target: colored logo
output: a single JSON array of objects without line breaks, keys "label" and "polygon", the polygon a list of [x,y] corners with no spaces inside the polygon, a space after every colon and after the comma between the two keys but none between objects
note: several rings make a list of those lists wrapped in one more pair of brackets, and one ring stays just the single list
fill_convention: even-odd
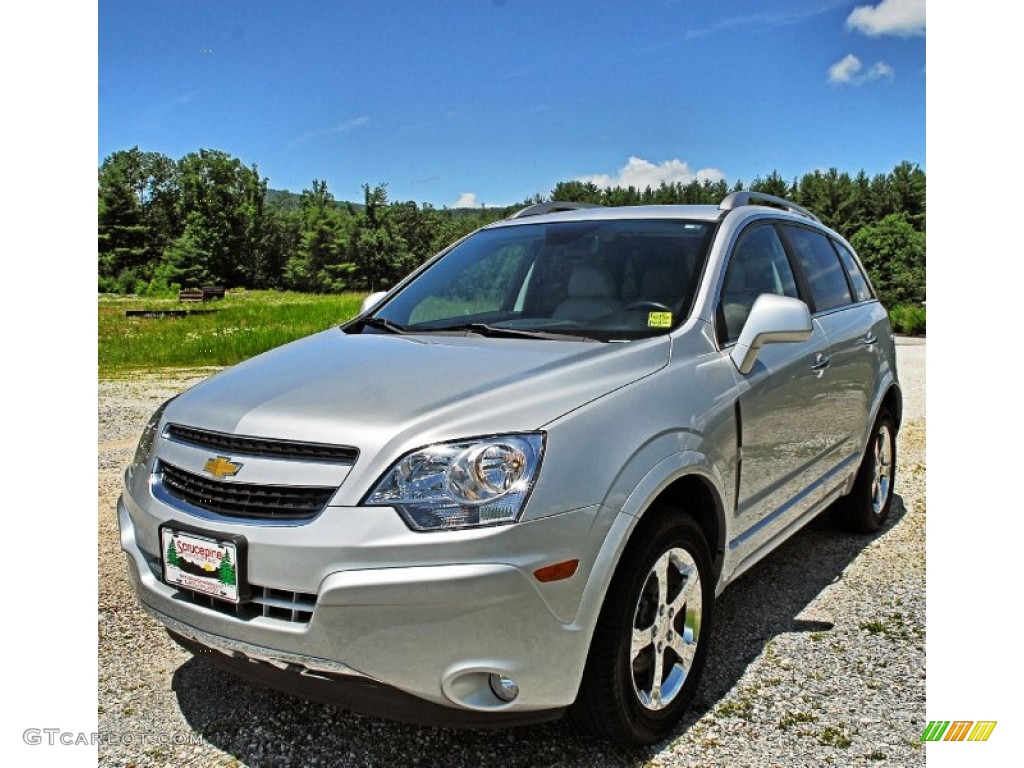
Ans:
[{"label": "colored logo", "polygon": [[921,741],[987,741],[996,726],[997,721],[930,721],[921,736]]},{"label": "colored logo", "polygon": [[226,457],[218,456],[208,460],[204,465],[203,470],[218,478],[222,478],[230,476],[234,476],[239,472],[243,465],[239,463],[234,463]]}]

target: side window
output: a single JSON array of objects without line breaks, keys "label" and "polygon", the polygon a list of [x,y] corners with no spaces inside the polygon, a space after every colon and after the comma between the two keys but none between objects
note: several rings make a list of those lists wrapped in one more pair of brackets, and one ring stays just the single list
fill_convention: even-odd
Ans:
[{"label": "side window", "polygon": [[834,249],[825,235],[803,227],[783,225],[786,234],[795,251],[795,255],[807,280],[816,313],[849,304],[853,301],[845,272]]},{"label": "side window", "polygon": [[720,343],[731,343],[737,340],[755,301],[762,292],[798,298],[797,286],[784,249],[776,230],[771,224],[759,224],[743,233],[732,254],[723,285],[719,306],[718,331]]},{"label": "side window", "polygon": [[842,244],[833,240],[832,243],[839,254],[854,292],[856,301],[866,301],[874,298],[869,284],[855,258]]}]

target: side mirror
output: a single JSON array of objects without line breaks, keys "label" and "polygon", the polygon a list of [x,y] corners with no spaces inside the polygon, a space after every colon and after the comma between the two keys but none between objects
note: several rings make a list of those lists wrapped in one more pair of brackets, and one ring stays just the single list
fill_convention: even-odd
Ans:
[{"label": "side mirror", "polygon": [[813,329],[811,316],[807,305],[799,299],[771,294],[762,294],[755,300],[739,338],[730,355],[740,373],[746,375],[752,370],[761,346],[767,343],[803,342],[810,338]]},{"label": "side mirror", "polygon": [[378,304],[387,293],[386,291],[380,291],[371,294],[365,297],[361,305],[360,314],[366,313],[368,311]]}]

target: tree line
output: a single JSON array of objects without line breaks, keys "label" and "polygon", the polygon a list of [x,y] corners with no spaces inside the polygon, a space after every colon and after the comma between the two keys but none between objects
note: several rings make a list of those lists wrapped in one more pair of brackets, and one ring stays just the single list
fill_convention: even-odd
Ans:
[{"label": "tree line", "polygon": [[891,172],[870,177],[862,170],[854,176],[836,169],[811,172],[789,182],[775,172],[749,183],[719,181],[663,182],[657,187],[599,187],[592,182],[570,181],[557,183],[548,197],[535,196],[509,208],[450,209],[389,200],[386,184],[364,185],[362,203],[336,201],[323,180],[315,180],[297,197],[273,193],[257,169],[222,151],[202,149],[177,160],[136,147],[108,155],[98,170],[98,234],[99,288],[100,292],[156,294],[209,284],[250,288],[277,288],[313,292],[386,289],[424,260],[471,231],[532,203],[556,200],[612,205],[667,204],[716,204],[733,190],[748,189],[783,197],[807,208],[854,244],[886,304],[921,302],[925,297],[925,172],[910,162],[899,163]]}]

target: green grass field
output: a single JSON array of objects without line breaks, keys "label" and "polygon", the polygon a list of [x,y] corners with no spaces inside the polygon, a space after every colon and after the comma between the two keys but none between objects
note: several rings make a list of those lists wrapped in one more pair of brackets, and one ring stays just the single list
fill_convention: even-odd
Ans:
[{"label": "green grass field", "polygon": [[[237,291],[222,299],[204,303],[180,304],[176,298],[100,297],[98,303],[98,368],[100,378],[121,376],[134,372],[165,368],[188,368],[231,365],[277,346],[339,324],[357,314],[364,294],[317,295],[271,291]],[[146,318],[125,316],[125,310],[216,309],[213,313],[180,317]]]}]

